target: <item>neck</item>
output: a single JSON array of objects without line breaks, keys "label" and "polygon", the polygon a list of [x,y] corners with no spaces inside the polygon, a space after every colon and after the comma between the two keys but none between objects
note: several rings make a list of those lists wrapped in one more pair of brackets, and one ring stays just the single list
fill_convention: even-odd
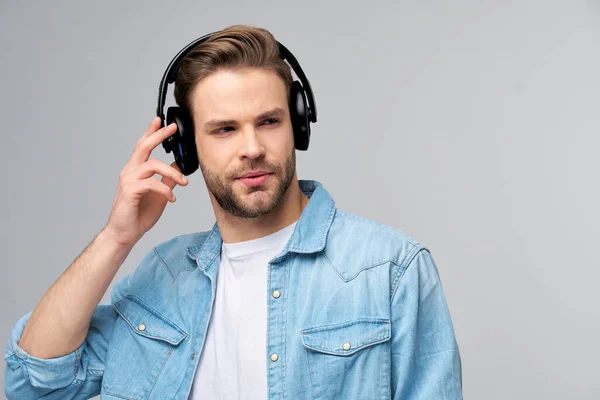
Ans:
[{"label": "neck", "polygon": [[254,218],[243,218],[232,215],[223,211],[215,199],[213,195],[209,192],[215,215],[217,224],[222,238],[225,243],[235,243],[259,238],[276,232],[297,221],[300,217],[309,200],[309,199],[300,189],[296,175],[285,193],[281,202],[277,207],[267,214]]}]

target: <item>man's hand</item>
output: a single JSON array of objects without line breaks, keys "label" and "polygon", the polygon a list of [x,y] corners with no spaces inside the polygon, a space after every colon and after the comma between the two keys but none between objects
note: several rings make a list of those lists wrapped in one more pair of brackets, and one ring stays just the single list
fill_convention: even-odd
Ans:
[{"label": "man's hand", "polygon": [[[119,244],[133,246],[149,230],[154,226],[162,214],[168,201],[176,202],[173,189],[177,184],[185,186],[188,182],[174,162],[169,165],[156,159],[149,159],[151,152],[168,137],[176,133],[176,124],[171,124],[160,129],[160,119],[156,116],[145,133],[138,141],[131,157],[120,173],[118,187],[109,218],[104,230],[107,237]],[[154,178],[154,173],[162,176],[161,180]]]}]

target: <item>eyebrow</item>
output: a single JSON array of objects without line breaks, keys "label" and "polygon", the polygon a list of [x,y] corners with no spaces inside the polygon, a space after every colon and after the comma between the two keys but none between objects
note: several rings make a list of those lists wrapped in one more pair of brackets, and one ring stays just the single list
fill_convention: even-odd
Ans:
[{"label": "eyebrow", "polygon": [[[204,124],[204,128],[207,130],[230,125],[236,125],[238,121],[232,120],[218,120],[214,119],[208,121]],[[275,117],[281,117],[285,114],[283,109],[279,107],[276,107],[272,109],[262,113],[255,118],[255,120],[261,120],[270,118]]]}]

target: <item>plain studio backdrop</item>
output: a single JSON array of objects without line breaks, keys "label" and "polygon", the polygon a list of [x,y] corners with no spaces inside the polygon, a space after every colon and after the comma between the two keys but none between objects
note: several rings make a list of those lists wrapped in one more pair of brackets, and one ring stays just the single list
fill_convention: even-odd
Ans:
[{"label": "plain studio backdrop", "polygon": [[[297,152],[299,178],[321,180],[342,209],[399,228],[428,246],[438,266],[462,354],[464,395],[468,399],[600,399],[599,239],[600,51],[600,6],[598,1],[430,1],[348,2],[340,1],[112,2],[0,2],[0,112],[2,124],[1,268],[0,275],[0,341],[4,347],[17,319],[34,308],[45,292],[106,223],[114,197],[119,173],[155,112],[158,84],[169,61],[181,48],[199,36],[239,23],[267,28],[297,56],[313,87],[319,112],[308,152]],[[210,229],[215,217],[199,170],[186,186],[175,189],[177,200],[131,252],[103,299],[105,304],[115,282],[134,269],[151,247],[176,235]],[[160,147],[151,156],[169,163],[174,159]],[[174,104],[170,86],[167,105]]]}]

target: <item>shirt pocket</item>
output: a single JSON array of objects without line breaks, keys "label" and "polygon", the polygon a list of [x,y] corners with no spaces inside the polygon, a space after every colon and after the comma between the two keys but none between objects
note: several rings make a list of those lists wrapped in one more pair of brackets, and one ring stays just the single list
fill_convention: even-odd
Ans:
[{"label": "shirt pocket", "polygon": [[311,391],[313,399],[388,399],[390,395],[390,380],[389,345],[391,334],[391,328],[389,319],[372,318],[364,318],[333,325],[326,325],[302,330],[302,342],[305,349],[306,361],[311,384]]},{"label": "shirt pocket", "polygon": [[102,387],[102,392],[113,396],[136,400],[144,400],[148,398],[170,356],[178,345],[187,337],[187,333],[177,325],[141,299],[129,294],[114,305],[119,317],[116,321],[111,341],[108,349]]}]

